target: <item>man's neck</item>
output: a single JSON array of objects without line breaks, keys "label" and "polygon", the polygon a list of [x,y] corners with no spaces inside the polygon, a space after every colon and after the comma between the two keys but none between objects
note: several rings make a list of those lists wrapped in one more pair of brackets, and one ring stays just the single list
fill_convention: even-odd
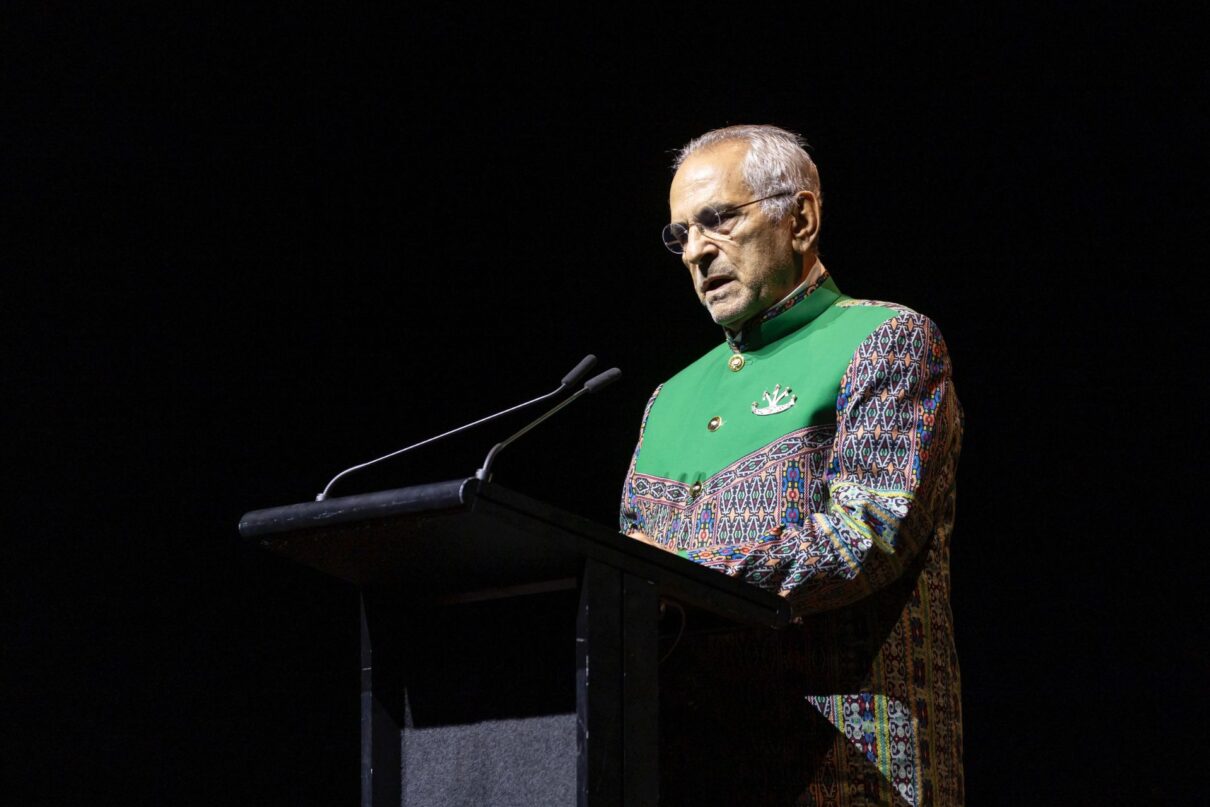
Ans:
[{"label": "man's neck", "polygon": [[732,337],[742,333],[743,328],[754,322],[759,321],[766,311],[776,307],[804,289],[818,282],[825,272],[824,266],[820,260],[816,259],[802,281],[776,302],[761,311],[745,322],[737,329],[724,328],[725,332]]}]

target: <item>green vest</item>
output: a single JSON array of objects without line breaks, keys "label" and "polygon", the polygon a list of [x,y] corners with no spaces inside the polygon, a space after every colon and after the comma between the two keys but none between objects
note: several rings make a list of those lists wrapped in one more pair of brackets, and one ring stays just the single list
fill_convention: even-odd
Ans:
[{"label": "green vest", "polygon": [[650,410],[634,472],[691,485],[704,481],[733,463],[789,433],[810,426],[834,424],[839,384],[859,344],[883,323],[897,314],[894,309],[879,305],[847,304],[831,277],[816,290],[787,309],[746,328],[739,339],[721,344],[665,383]]}]

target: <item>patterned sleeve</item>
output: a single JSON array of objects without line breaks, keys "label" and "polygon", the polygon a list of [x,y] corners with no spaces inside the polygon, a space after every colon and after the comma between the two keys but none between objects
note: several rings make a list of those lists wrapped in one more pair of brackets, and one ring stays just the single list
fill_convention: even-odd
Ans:
[{"label": "patterned sleeve", "polygon": [[927,543],[935,528],[946,526],[947,501],[952,503],[953,479],[961,437],[961,409],[953,391],[948,353],[940,332],[928,318],[904,309],[865,339],[857,349],[841,381],[836,406],[836,430],[827,477],[827,497],[821,510],[807,515],[800,526],[788,526],[752,542],[685,550],[680,554],[702,564],[745,579],[788,598],[797,613],[819,611],[848,604],[894,580]]},{"label": "patterned sleeve", "polygon": [[630,503],[633,498],[633,481],[635,468],[640,454],[646,430],[647,422],[652,408],[663,387],[662,383],[654,390],[645,407],[639,431],[639,435],[624,482],[620,513],[620,531],[625,534],[632,534],[639,529],[637,522],[637,515],[631,508]]}]

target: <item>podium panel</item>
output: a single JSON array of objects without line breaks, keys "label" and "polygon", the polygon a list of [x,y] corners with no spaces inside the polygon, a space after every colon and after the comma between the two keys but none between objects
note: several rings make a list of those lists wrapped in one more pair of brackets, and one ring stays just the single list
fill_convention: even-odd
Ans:
[{"label": "podium panel", "polygon": [[789,609],[780,598],[573,515],[487,482],[465,479],[254,511],[240,521],[241,534],[266,548],[358,585],[361,591],[362,807],[392,805],[655,805],[659,799],[659,695],[658,626],[662,600],[724,624],[781,627],[789,621]]}]

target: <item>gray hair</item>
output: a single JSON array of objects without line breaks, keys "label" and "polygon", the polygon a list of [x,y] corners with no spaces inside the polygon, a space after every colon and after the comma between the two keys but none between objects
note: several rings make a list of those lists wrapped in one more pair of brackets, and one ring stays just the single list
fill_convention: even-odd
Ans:
[{"label": "gray hair", "polygon": [[[737,125],[712,130],[692,140],[676,153],[672,167],[675,172],[689,156],[727,142],[744,142],[749,146],[742,167],[744,180],[758,198],[784,192],[808,190],[821,198],[818,170],[806,150],[807,144],[801,135],[772,125]],[[794,203],[792,197],[785,196],[761,202],[761,211],[773,221],[779,221],[789,213]]]}]

